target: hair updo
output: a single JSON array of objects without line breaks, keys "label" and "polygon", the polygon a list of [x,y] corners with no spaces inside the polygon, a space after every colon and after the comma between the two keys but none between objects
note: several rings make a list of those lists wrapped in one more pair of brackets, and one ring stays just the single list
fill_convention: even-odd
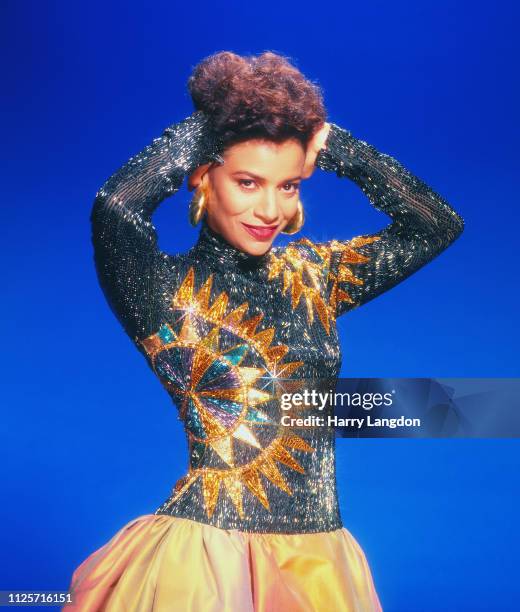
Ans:
[{"label": "hair updo", "polygon": [[209,116],[225,147],[252,138],[261,138],[280,143],[289,138],[297,138],[305,147],[312,136],[327,118],[320,88],[309,80],[283,56],[268,51],[256,56],[241,56],[229,51],[222,51],[207,57],[196,66],[188,81],[188,88],[196,111],[200,110]]}]

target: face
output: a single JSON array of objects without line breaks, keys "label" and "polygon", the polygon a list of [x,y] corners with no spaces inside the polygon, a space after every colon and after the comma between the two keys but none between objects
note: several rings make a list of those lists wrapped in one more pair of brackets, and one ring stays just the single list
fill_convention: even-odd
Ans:
[{"label": "face", "polygon": [[231,146],[223,152],[224,164],[211,167],[203,179],[209,181],[209,198],[206,208],[208,225],[235,247],[251,255],[262,255],[268,251],[276,237],[296,215],[302,171],[305,159],[305,149],[299,141],[292,139],[279,143],[257,139],[252,139]]}]

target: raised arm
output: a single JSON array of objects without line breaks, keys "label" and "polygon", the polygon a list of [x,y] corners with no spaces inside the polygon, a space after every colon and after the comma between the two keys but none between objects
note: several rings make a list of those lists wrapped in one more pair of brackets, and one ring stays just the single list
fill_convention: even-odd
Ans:
[{"label": "raised arm", "polygon": [[219,160],[219,143],[212,130],[206,115],[198,110],[186,119],[165,129],[161,137],[156,138],[140,152],[134,156],[105,182],[96,195],[90,218],[92,225],[92,240],[94,248],[94,259],[100,284],[111,308],[131,338],[146,336],[150,332],[151,318],[154,312],[160,284],[173,274],[170,257],[158,249],[156,231],[151,221],[152,215],[161,202],[180,188],[184,178],[198,166],[210,161]]},{"label": "raised arm", "polygon": [[326,171],[333,171],[340,177],[347,177],[359,185],[375,208],[388,214],[393,221],[377,234],[359,236],[347,241],[334,240],[318,245],[322,255],[329,263],[327,299],[333,314],[337,317],[367,302],[401,282],[434,258],[458,238],[464,227],[463,219],[444,199],[390,156],[379,152],[372,146],[356,138],[348,131],[332,123],[325,147],[317,155],[316,166]]}]

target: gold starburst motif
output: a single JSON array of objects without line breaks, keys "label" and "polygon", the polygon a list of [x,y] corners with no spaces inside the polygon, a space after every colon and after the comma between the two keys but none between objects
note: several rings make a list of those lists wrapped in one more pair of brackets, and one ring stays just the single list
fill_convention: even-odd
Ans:
[{"label": "gold starburst motif", "polygon": [[[290,288],[291,305],[294,311],[303,297],[307,310],[307,318],[310,325],[314,322],[314,309],[318,314],[319,319],[328,335],[330,332],[330,322],[335,316],[337,304],[342,301],[354,302],[345,289],[340,288],[340,284],[347,283],[362,285],[363,281],[355,276],[350,266],[371,261],[368,257],[358,253],[355,249],[380,239],[379,236],[360,236],[344,242],[334,240],[323,244],[313,242],[306,238],[302,238],[288,245],[279,256],[272,252],[269,264],[269,281],[283,276],[283,285],[282,290],[285,295]],[[340,252],[339,264],[335,273],[330,269],[332,256],[335,252]],[[332,283],[327,303],[323,298],[330,282]]]},{"label": "gold starburst motif", "polygon": [[304,470],[288,449],[302,451],[311,453],[315,450],[300,437],[294,434],[279,435],[266,447],[262,450],[255,459],[245,465],[226,470],[204,468],[190,470],[189,474],[176,483],[171,503],[185,493],[197,479],[202,478],[202,488],[207,515],[209,519],[213,514],[222,488],[228,493],[241,519],[245,517],[243,506],[243,493],[245,488],[252,493],[266,509],[270,510],[269,501],[261,477],[265,476],[270,482],[290,495],[292,494],[290,487],[277,466],[278,462],[304,475]]},{"label": "gold starburst motif", "polygon": [[[275,328],[258,329],[263,317],[262,312],[247,319],[248,302],[228,311],[229,295],[223,290],[214,300],[210,300],[213,276],[209,276],[197,292],[194,271],[191,267],[173,297],[170,307],[174,314],[173,321],[162,324],[158,331],[141,341],[154,370],[178,406],[188,436],[190,451],[190,468],[188,474],[177,483],[170,503],[174,503],[197,479],[201,481],[203,500],[208,517],[213,515],[222,485],[243,519],[243,492],[246,488],[268,509],[269,503],[262,482],[261,475],[290,495],[290,489],[277,466],[277,462],[301,473],[303,469],[289,449],[307,452],[314,450],[301,438],[293,434],[281,434],[279,424],[264,407],[277,403],[275,397],[259,384],[266,380],[289,379],[294,371],[302,365],[301,361],[285,362],[288,346],[273,344]],[[272,428],[272,435],[258,436],[258,429]],[[243,452],[236,452],[236,443],[240,444]],[[243,453],[244,446],[252,451]]]}]

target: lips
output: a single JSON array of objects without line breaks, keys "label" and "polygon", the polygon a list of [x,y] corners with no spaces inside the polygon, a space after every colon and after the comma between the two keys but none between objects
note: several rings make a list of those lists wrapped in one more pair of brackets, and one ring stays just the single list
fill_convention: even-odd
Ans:
[{"label": "lips", "polygon": [[258,240],[267,240],[271,238],[275,233],[278,225],[270,226],[265,226],[251,225],[243,223],[242,224],[251,236]]}]

